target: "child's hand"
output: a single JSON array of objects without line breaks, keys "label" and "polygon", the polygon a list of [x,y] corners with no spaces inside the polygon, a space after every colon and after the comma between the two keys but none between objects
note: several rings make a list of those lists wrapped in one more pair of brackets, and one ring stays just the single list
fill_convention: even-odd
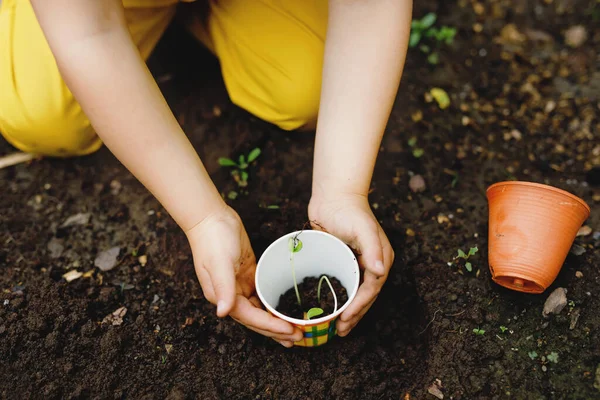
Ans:
[{"label": "child's hand", "polygon": [[309,218],[314,228],[326,231],[342,240],[358,253],[358,260],[361,267],[365,269],[364,274],[364,280],[359,289],[355,298],[348,308],[342,313],[337,323],[337,328],[339,336],[346,336],[365,314],[374,302],[388,276],[389,271],[394,259],[394,253],[388,239],[371,210],[366,196],[351,194],[343,194],[324,198],[312,198],[309,207]]},{"label": "child's hand", "polygon": [[218,211],[211,214],[198,224],[186,232],[192,249],[196,272],[206,299],[217,306],[217,316],[222,317],[229,315],[238,322],[263,335],[271,337],[286,347],[292,347],[292,342],[302,339],[302,332],[289,323],[274,317],[262,309],[259,299],[255,296],[255,278],[256,260],[247,234],[237,213],[227,205]]}]

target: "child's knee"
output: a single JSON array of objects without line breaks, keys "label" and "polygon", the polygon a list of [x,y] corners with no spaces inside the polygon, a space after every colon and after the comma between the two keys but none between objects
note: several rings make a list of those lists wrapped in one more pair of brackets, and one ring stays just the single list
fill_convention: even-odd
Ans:
[{"label": "child's knee", "polygon": [[290,131],[305,128],[314,128],[319,110],[323,56],[323,42],[315,42],[303,47],[301,52],[297,50],[292,58],[280,57],[276,67],[269,65],[261,65],[264,70],[259,74],[265,78],[255,83],[243,81],[230,92],[233,102],[259,117],[278,126],[282,129]]},{"label": "child's knee", "polygon": [[306,128],[315,128],[320,102],[321,76],[321,69],[312,71],[306,70],[300,72],[294,76],[284,77],[278,82],[274,82],[273,87],[273,95],[275,116],[274,123],[284,130],[292,130]]},{"label": "child's knee", "polygon": [[21,104],[18,110],[13,107],[4,108],[0,103],[0,133],[13,145],[23,151],[50,156],[65,157],[89,154],[95,151],[101,146],[101,142],[95,133],[88,120],[81,110],[79,104],[75,103],[63,109],[55,109],[51,106],[45,107],[25,107]]}]

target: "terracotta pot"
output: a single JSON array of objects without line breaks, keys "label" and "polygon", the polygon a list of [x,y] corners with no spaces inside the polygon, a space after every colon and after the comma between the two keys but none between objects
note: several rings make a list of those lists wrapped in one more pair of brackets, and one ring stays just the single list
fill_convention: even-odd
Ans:
[{"label": "terracotta pot", "polygon": [[[257,294],[269,313],[299,327],[304,333],[304,338],[295,344],[296,346],[315,347],[328,343],[336,334],[335,323],[340,314],[345,310],[355,297],[358,289],[360,276],[358,263],[356,257],[347,245],[337,238],[327,233],[313,230],[308,230],[300,232],[292,232],[278,239],[267,248],[258,261],[255,279]],[[294,254],[295,271],[297,282],[301,282],[305,277],[326,275],[336,277],[346,289],[348,296],[347,302],[339,305],[335,312],[326,316],[309,320],[292,318],[277,311],[276,307],[280,296],[294,285],[293,279],[290,267],[290,252],[288,242],[291,237],[296,237],[302,241],[303,245],[300,251]]]},{"label": "terracotta pot", "polygon": [[578,230],[590,213],[590,208],[583,200],[565,191],[550,186],[529,182],[509,181],[494,184],[487,189],[489,208],[489,264],[493,280],[500,285],[518,291],[532,293],[541,293],[550,286],[557,276],[572,245]]}]

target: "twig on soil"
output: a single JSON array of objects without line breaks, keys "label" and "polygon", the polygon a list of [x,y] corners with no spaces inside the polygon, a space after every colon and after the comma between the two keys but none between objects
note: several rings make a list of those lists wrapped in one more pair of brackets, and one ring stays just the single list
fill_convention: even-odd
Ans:
[{"label": "twig on soil", "polygon": [[38,157],[34,154],[30,153],[18,152],[19,153],[14,153],[4,156],[0,157],[0,169],[16,165],[22,163],[30,161]]},{"label": "twig on soil", "polygon": [[467,311],[465,310],[464,310],[460,312],[455,314],[448,314],[445,316],[452,317],[456,317],[461,315]]},{"label": "twig on soil", "polygon": [[442,311],[443,310],[439,309],[435,311],[432,319],[426,326],[423,331],[420,332],[419,335],[423,334],[435,320],[437,313]]}]

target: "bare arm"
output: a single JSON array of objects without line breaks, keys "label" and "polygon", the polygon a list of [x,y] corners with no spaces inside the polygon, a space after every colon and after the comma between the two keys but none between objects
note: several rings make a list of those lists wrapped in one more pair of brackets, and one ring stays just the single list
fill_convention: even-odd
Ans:
[{"label": "bare arm", "polygon": [[398,87],[406,55],[410,27],[412,4],[411,0],[329,0],[329,19],[324,60],[323,81],[315,148],[312,196],[309,206],[309,217],[317,229],[324,229],[342,239],[358,253],[358,261],[365,270],[364,279],[352,303],[342,314],[337,323],[338,335],[345,336],[357,324],[375,301],[386,279],[394,258],[394,252],[386,235],[371,210],[368,201],[368,192],[382,137]]},{"label": "bare arm", "polygon": [[398,87],[406,55],[412,9],[412,0],[377,0],[367,1],[329,0],[329,22],[325,50],[323,81],[315,150],[313,186],[313,195],[322,195],[331,191],[367,195],[379,147]]},{"label": "bare arm", "polygon": [[186,231],[193,227],[214,211],[226,207],[195,151],[175,119],[130,37],[125,21],[121,2],[117,0],[32,0],[33,7],[67,85],[79,102],[98,134],[113,153],[158,199],[182,228]]}]

